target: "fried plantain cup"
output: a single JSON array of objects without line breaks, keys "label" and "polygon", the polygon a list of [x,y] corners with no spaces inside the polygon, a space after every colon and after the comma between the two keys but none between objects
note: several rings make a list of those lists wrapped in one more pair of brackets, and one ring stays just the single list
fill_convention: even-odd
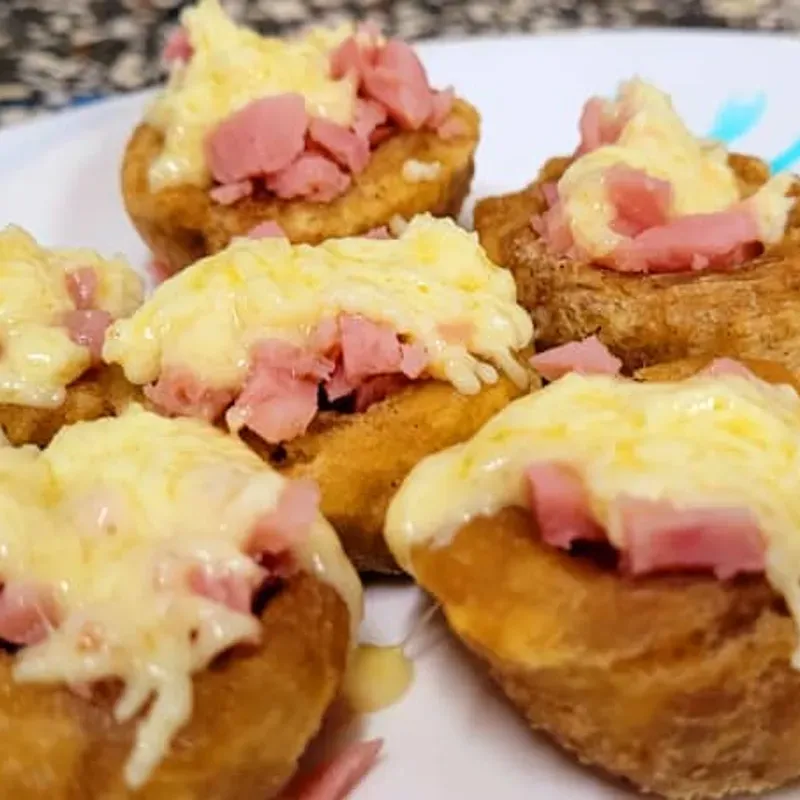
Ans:
[{"label": "fried plantain cup", "polygon": [[467,439],[507,404],[525,392],[504,375],[495,385],[485,386],[478,395],[462,395],[449,384],[436,381],[414,383],[360,413],[321,412],[306,434],[279,447],[270,447],[255,436],[247,436],[247,442],[288,478],[312,478],[321,488],[320,511],[333,525],[349,558],[360,573],[402,573],[382,536],[386,510],[396,490],[413,467],[426,456]]},{"label": "fried plantain cup", "polygon": [[56,408],[47,408],[0,403],[0,431],[12,445],[32,444],[45,447],[63,426],[82,421],[88,421],[117,414],[124,410],[130,402],[140,400],[141,390],[128,382],[119,367],[103,365],[90,370],[67,388],[64,403]]},{"label": "fried plantain cup", "polygon": [[[478,517],[463,526],[449,544],[438,548],[416,545],[411,556],[416,579],[441,605],[451,629],[490,670],[490,674],[534,729],[544,731],[582,762],[628,780],[641,789],[669,798],[706,798],[770,790],[800,776],[800,672],[790,665],[797,644],[796,627],[783,601],[762,576],[723,581],[696,574],[673,574],[632,578],[619,573],[611,547],[586,543],[568,554],[539,540],[531,513],[509,507],[491,517]],[[708,362],[699,359],[642,371],[639,380],[669,380],[687,377]],[[788,370],[774,363],[747,361],[748,368],[765,380],[800,386]]]},{"label": "fried plantain cup", "polygon": [[109,800],[233,800],[276,797],[295,771],[299,759],[338,692],[346,664],[349,641],[349,610],[335,589],[304,573],[291,578],[267,604],[262,614],[262,644],[257,649],[240,647],[222,656],[194,679],[195,697],[192,719],[174,741],[171,751],[142,789],[135,792],[124,786],[123,767],[133,742],[135,723],[117,724],[111,709],[119,690],[112,686],[97,688],[89,700],[62,688],[13,683],[11,655],[0,651],[0,796],[22,800],[74,800],[79,797]]},{"label": "fried plantain cup", "polygon": [[[161,150],[162,136],[156,129],[143,123],[136,129],[126,149],[122,170],[122,192],[127,211],[135,227],[155,256],[169,272],[174,272],[203,257],[224,249],[234,237],[245,235],[261,222],[276,221],[293,243],[317,244],[325,239],[356,236],[387,224],[395,217],[406,219],[425,212],[438,216],[457,216],[470,189],[474,168],[474,153],[479,139],[480,119],[478,112],[464,100],[455,100],[450,119],[463,129],[459,135],[445,140],[433,131],[400,131],[377,147],[364,171],[353,179],[353,184],[345,194],[329,203],[283,200],[267,194],[246,198],[230,206],[214,203],[207,189],[188,185],[151,192],[148,180],[148,167]],[[403,177],[403,166],[409,160],[441,164],[436,179],[410,182]]]},{"label": "fried plantain cup", "polygon": [[[800,203],[794,203],[783,240],[741,267],[724,272],[657,274],[624,274],[550,253],[531,226],[531,218],[548,208],[541,186],[559,179],[571,162],[568,157],[548,160],[534,183],[517,193],[482,200],[475,208],[475,227],[490,258],[512,270],[518,287],[520,303],[531,311],[539,346],[547,348],[596,334],[631,371],[655,363],[711,354],[776,360],[800,371]],[[768,167],[756,158],[732,154],[728,161],[738,176],[743,197],[753,194],[770,177]],[[800,183],[795,182],[791,194],[800,198]]]}]

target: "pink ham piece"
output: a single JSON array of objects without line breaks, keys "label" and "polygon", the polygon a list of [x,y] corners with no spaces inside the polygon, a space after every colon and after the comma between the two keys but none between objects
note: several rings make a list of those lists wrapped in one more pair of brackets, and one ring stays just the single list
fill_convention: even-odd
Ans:
[{"label": "pink ham piece", "polygon": [[603,177],[608,197],[616,211],[616,217],[611,226],[614,231],[624,236],[631,237],[637,236],[645,231],[668,223],[672,197],[672,185],[668,182],[651,177],[644,171],[632,168],[624,164],[617,164],[606,170]]},{"label": "pink ham piece", "polygon": [[303,152],[309,121],[304,99],[300,94],[288,93],[260,99],[252,102],[223,121],[211,132],[206,140],[206,157],[209,168],[216,181],[221,184],[234,184],[249,178],[280,172],[290,166]]},{"label": "pink ham piece", "polygon": [[604,146],[616,143],[627,121],[626,117],[617,104],[610,104],[600,98],[595,97],[589,99],[584,105],[579,124],[581,140],[576,152],[576,157],[585,154]]},{"label": "pink ham piece", "polygon": [[455,99],[455,92],[451,86],[441,91],[433,91],[431,95],[432,99],[432,110],[426,122],[426,126],[434,130],[438,130],[445,122],[452,111]]},{"label": "pink ham piece", "polygon": [[542,239],[551,252],[561,255],[567,255],[572,252],[574,244],[573,235],[562,204],[559,200],[542,214],[531,218],[531,227]]},{"label": "pink ham piece", "polygon": [[699,570],[712,570],[719,579],[726,579],[740,573],[763,572],[765,564],[765,543],[754,514],[749,509],[732,507],[679,508],[669,501],[622,497],[617,501],[625,542],[625,563],[632,574],[637,575],[659,571],[680,569]]},{"label": "pink ham piece", "polygon": [[72,341],[77,344],[88,348],[93,359],[100,360],[106,332],[112,321],[111,315],[107,312],[102,310],[76,310],[65,313],[63,322]]},{"label": "pink ham piece", "polygon": [[0,594],[0,639],[15,645],[32,645],[43,641],[52,629],[60,623],[60,609],[53,593],[50,589],[35,584],[10,582],[4,585]]},{"label": "pink ham piece", "polygon": [[370,150],[367,136],[359,136],[350,129],[319,117],[311,120],[309,128],[309,138],[336,161],[340,165],[354,174],[358,174],[363,171],[370,159]]},{"label": "pink ham piece", "polygon": [[372,134],[378,126],[383,125],[388,120],[388,114],[385,107],[373,101],[361,98],[356,99],[355,113],[355,117],[352,125],[352,129],[356,136],[369,141]]},{"label": "pink ham piece", "polygon": [[463,120],[453,117],[449,117],[437,127],[436,132],[440,139],[447,141],[460,138],[469,134],[469,128]]},{"label": "pink ham piece", "polygon": [[224,184],[216,186],[210,190],[209,194],[212,200],[221,205],[232,205],[244,198],[252,195],[254,189],[253,184],[250,180],[245,180],[234,183]]},{"label": "pink ham piece", "polygon": [[431,116],[434,110],[433,94],[430,88],[425,70],[417,55],[407,43],[397,40],[390,40],[378,53],[374,66],[367,66],[362,72],[362,80],[365,94],[385,107],[390,117],[404,129],[419,130]]},{"label": "pink ham piece", "polygon": [[196,594],[218,603],[238,612],[245,614],[250,613],[252,608],[253,595],[263,582],[267,574],[242,575],[229,570],[219,570],[208,564],[197,564],[188,572],[188,587]]},{"label": "pink ham piece", "polygon": [[332,760],[319,765],[307,775],[300,777],[289,789],[285,800],[344,800],[373,767],[383,746],[381,739],[351,744],[335,756]]},{"label": "pink ham piece", "polygon": [[593,518],[587,493],[580,475],[570,465],[544,461],[533,463],[527,467],[524,474],[531,508],[543,541],[553,546],[568,549],[574,541],[605,540],[605,534],[602,528]]},{"label": "pink ham piece", "polygon": [[166,40],[162,55],[164,62],[169,65],[179,62],[185,63],[190,60],[194,52],[186,30],[182,28],[178,28],[172,32]]},{"label": "pink ham piece", "polygon": [[295,438],[305,432],[318,410],[318,384],[329,377],[334,369],[334,363],[285,341],[269,339],[261,342],[254,348],[251,370],[243,389],[233,407],[233,419],[238,419],[266,442],[275,444]]},{"label": "pink ham piece", "polygon": [[530,360],[531,365],[547,380],[555,380],[570,372],[576,372],[582,374],[618,375],[622,365],[621,360],[613,356],[595,335],[579,342],[571,342],[535,355]]},{"label": "pink ham piece", "polygon": [[348,75],[354,76],[360,82],[365,71],[374,65],[377,59],[379,48],[373,44],[361,44],[352,36],[348,38],[331,53],[329,63],[331,76],[335,79],[340,79]]},{"label": "pink ham piece", "polygon": [[266,177],[266,187],[282,199],[303,198],[313,202],[327,203],[342,195],[351,185],[351,177],[345,173],[331,160],[319,154],[306,152],[290,165],[275,174]]},{"label": "pink ham piece", "polygon": [[398,392],[409,384],[410,380],[401,374],[392,374],[388,375],[380,375],[365,379],[356,387],[354,395],[355,405],[355,411],[359,413],[364,412],[371,406]]},{"label": "pink ham piece", "polygon": [[247,234],[247,238],[253,239],[270,238],[288,238],[285,232],[277,222],[270,220],[257,224]]},{"label": "pink ham piece", "polygon": [[754,380],[760,380],[756,375],[740,362],[729,358],[719,358],[714,360],[700,371],[698,374],[711,377],[715,377],[736,376]]},{"label": "pink ham piece", "polygon": [[77,310],[86,310],[90,309],[94,306],[98,282],[98,277],[94,268],[90,267],[81,267],[68,273],[65,278],[68,293]]},{"label": "pink ham piece", "polygon": [[386,240],[394,238],[390,232],[387,226],[380,226],[367,231],[362,237],[375,240]]},{"label": "pink ham piece", "polygon": [[353,315],[343,315],[340,320],[341,339],[344,371],[349,380],[355,383],[367,377],[401,371],[402,353],[396,333],[390,326],[372,321],[364,317]]},{"label": "pink ham piece", "polygon": [[161,413],[170,416],[186,416],[198,418],[211,422],[216,421],[233,399],[235,394],[233,390],[221,388],[215,389],[204,385],[194,373],[187,369],[172,367],[165,370],[154,385],[145,388],[144,392],[146,396]]},{"label": "pink ham piece", "polygon": [[317,517],[320,499],[320,490],[316,483],[308,479],[288,480],[274,510],[263,515],[257,520],[251,532],[247,545],[248,552],[258,555],[278,556],[302,543],[307,537],[313,524]]},{"label": "pink ham piece", "polygon": [[711,268],[720,269],[732,269],[755,255],[759,248],[759,230],[753,214],[744,204],[729,210],[715,213],[688,215],[675,219],[667,224],[649,229],[617,247],[611,266],[619,271],[644,273],[653,272],[679,272]]}]

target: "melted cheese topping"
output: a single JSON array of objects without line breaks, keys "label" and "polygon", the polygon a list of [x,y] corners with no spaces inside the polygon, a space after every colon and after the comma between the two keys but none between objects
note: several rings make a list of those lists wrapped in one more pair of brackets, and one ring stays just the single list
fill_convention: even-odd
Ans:
[{"label": "melted cheese topping", "polygon": [[417,545],[443,546],[470,518],[494,514],[508,506],[527,507],[524,471],[531,462],[555,460],[574,464],[581,470],[596,519],[605,527],[612,542],[622,545],[621,524],[613,512],[615,498],[625,494],[644,499],[667,499],[682,507],[746,507],[756,514],[767,541],[767,578],[784,597],[796,620],[800,619],[800,396],[789,386],[776,386],[739,377],[712,378],[699,376],[681,382],[644,384],[612,378],[571,374],[542,390],[510,403],[470,440],[426,459],[414,468],[395,497],[387,513],[385,536],[395,557],[406,570],[413,573],[412,549]]},{"label": "melted cheese topping", "polygon": [[283,39],[263,36],[254,31],[237,25],[225,14],[218,0],[200,0],[197,5],[184,11],[181,18],[194,52],[188,63],[173,65],[167,86],[148,111],[146,121],[164,134],[163,151],[150,167],[150,186],[153,191],[180,184],[206,185],[210,179],[204,153],[204,138],[225,118],[257,99],[287,93],[298,93],[304,96],[309,114],[347,125],[353,118],[357,87],[349,77],[334,81],[329,74],[329,53],[356,30],[349,23],[333,30],[317,29],[300,38]]},{"label": "melted cheese topping", "polygon": [[64,401],[66,386],[75,380],[90,366],[91,358],[87,348],[74,343],[62,323],[65,314],[76,309],[67,289],[66,277],[69,273],[82,267],[93,267],[98,279],[94,307],[107,311],[115,318],[130,313],[142,302],[142,281],[122,259],[104,260],[97,253],[84,249],[66,249],[50,250],[40,247],[30,235],[18,227],[10,226],[0,232],[0,403],[56,408]]},{"label": "melted cheese topping", "polygon": [[[428,372],[434,377],[449,381],[462,393],[476,393],[484,382],[495,382],[498,367],[522,385],[527,385],[527,374],[513,356],[533,338],[530,317],[516,302],[516,290],[511,273],[492,264],[474,236],[449,221],[422,215],[411,222],[397,240],[344,239],[328,241],[318,246],[292,245],[282,239],[238,240],[222,253],[202,260],[161,285],[136,314],[111,326],[103,354],[107,361],[121,364],[129,380],[140,385],[152,382],[168,367],[190,368],[208,387],[238,389],[248,372],[250,347],[261,338],[283,338],[302,346],[317,323],[346,312],[389,324],[398,334],[425,346],[429,359]],[[467,323],[473,330],[466,343],[446,342],[440,325]]]},{"label": "melted cheese topping", "polygon": [[[641,80],[632,80],[622,86],[616,102],[606,104],[606,114],[627,120],[616,144],[603,146],[575,160],[559,181],[558,189],[576,244],[589,255],[599,257],[610,255],[625,238],[610,228],[617,213],[607,196],[603,173],[610,167],[621,164],[644,171],[651,176],[671,183],[673,192],[670,218],[693,214],[724,211],[741,200],[735,173],[727,163],[728,153],[724,147],[694,137],[676,112],[668,95]],[[759,229],[767,244],[782,238],[792,201],[784,197],[792,181],[790,174],[782,174],[775,177],[760,190],[754,205]]]},{"label": "melted cheese topping", "polygon": [[[210,565],[235,576],[251,577],[258,567],[242,550],[256,518],[274,509],[286,481],[241,443],[198,421],[165,419],[134,406],[123,417],[79,424],[63,429],[45,451],[0,447],[0,573],[4,580],[53,587],[64,614],[62,624],[40,643],[20,650],[14,672],[16,681],[73,684],[111,678],[121,679],[125,688],[113,712],[120,722],[144,712],[125,774],[129,787],[141,786],[166,753],[172,739],[192,714],[192,674],[205,668],[215,656],[237,642],[259,639],[259,619],[190,592],[182,564]],[[354,631],[361,615],[361,586],[330,525],[318,514],[307,542],[296,552],[303,567],[336,587],[348,604]]]}]

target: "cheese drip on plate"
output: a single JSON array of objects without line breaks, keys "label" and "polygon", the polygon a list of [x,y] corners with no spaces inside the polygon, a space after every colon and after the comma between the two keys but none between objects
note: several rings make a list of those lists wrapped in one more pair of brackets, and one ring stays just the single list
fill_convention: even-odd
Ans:
[{"label": "cheese drip on plate", "polygon": [[87,269],[92,270],[96,280],[92,307],[116,317],[131,313],[142,301],[142,279],[121,259],[105,260],[89,249],[45,249],[20,227],[10,226],[0,232],[0,403],[57,408],[65,399],[65,387],[82,375],[91,364],[90,350],[71,339],[66,324],[66,316],[77,309],[68,287],[69,275]]},{"label": "cheese drip on plate", "polygon": [[[47,449],[0,447],[0,575],[6,585],[51,592],[61,619],[43,640],[18,651],[14,673],[16,681],[73,684],[118,678],[125,686],[113,713],[120,722],[142,715],[124,777],[132,789],[141,786],[168,751],[171,740],[192,715],[192,675],[206,667],[214,657],[240,641],[259,641],[260,622],[252,613],[217,602],[193,591],[185,569],[196,566],[253,586],[258,582],[259,567],[244,549],[257,520],[275,509],[286,482],[240,442],[192,419],[168,420],[134,406],[120,418],[81,423],[62,430]],[[293,552],[302,568],[334,586],[349,606],[352,627],[355,632],[361,617],[361,586],[330,525],[317,513],[308,535]]]},{"label": "cheese drip on plate", "polygon": [[426,458],[412,470],[388,509],[384,534],[398,563],[413,574],[412,550],[418,546],[445,546],[459,528],[475,517],[494,514],[508,506],[528,507],[524,472],[533,462],[562,462],[576,466],[582,477],[595,519],[604,527],[611,542],[624,550],[621,521],[614,512],[616,498],[627,496],[648,500],[667,500],[681,508],[747,508],[755,514],[766,541],[766,576],[776,591],[783,595],[796,621],[800,621],[800,398],[789,386],[775,386],[739,376],[695,377],[676,383],[640,383],[608,377],[570,374],[540,391],[516,400],[487,423],[471,440]]},{"label": "cheese drip on plate", "polygon": [[[532,324],[526,311],[516,303],[516,290],[511,273],[491,263],[475,237],[448,220],[438,220],[426,215],[413,219],[397,240],[346,239],[330,240],[318,246],[292,245],[283,239],[237,240],[220,254],[203,259],[160,286],[135,315],[112,326],[105,343],[104,359],[122,366],[128,379],[137,384],[153,383],[167,367],[189,369],[206,385],[213,388],[239,388],[247,374],[252,346],[261,339],[283,339],[302,347],[318,324],[342,314],[361,315],[375,322],[387,324],[400,336],[425,347],[430,376],[450,382],[462,393],[477,393],[483,384],[496,382],[498,368],[522,385],[527,385],[527,374],[513,355],[532,339]],[[466,329],[466,340],[453,341],[447,334],[447,326]]]},{"label": "cheese drip on plate", "polygon": [[263,36],[252,30],[235,24],[223,10],[218,0],[200,0],[197,5],[184,10],[181,19],[193,51],[188,63],[177,62],[173,65],[168,84],[148,110],[145,121],[164,134],[163,151],[150,167],[149,178],[152,191],[181,184],[206,185],[210,179],[204,152],[205,138],[220,122],[248,104],[261,98],[288,93],[303,94],[308,113],[344,125],[350,124],[354,114],[357,87],[349,76],[336,81],[329,76],[329,54],[356,30],[351,23],[332,29],[314,29],[300,37],[283,39]]},{"label": "cheese drip on plate", "polygon": [[[613,228],[617,210],[607,192],[606,175],[610,168],[621,165],[642,171],[649,176],[670,183],[672,192],[669,219],[696,214],[706,214],[728,210],[742,200],[735,172],[728,164],[728,154],[724,146],[695,137],[675,110],[669,95],[642,80],[634,79],[623,84],[615,101],[601,101],[605,127],[620,129],[615,143],[602,145],[576,158],[559,181],[558,190],[574,241],[589,256],[600,258],[610,255],[627,238]],[[792,200],[784,197],[793,179],[787,172],[773,177],[751,200],[762,242],[773,243],[782,237]]]}]

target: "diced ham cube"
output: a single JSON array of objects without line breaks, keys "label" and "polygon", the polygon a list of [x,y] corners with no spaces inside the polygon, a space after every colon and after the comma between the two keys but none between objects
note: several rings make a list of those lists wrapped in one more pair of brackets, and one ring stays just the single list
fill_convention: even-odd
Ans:
[{"label": "diced ham cube", "polygon": [[535,355],[530,360],[531,365],[547,380],[555,380],[570,372],[585,374],[618,375],[622,366],[621,360],[613,356],[595,335],[579,342],[571,342]]},{"label": "diced ham cube", "polygon": [[252,607],[253,595],[263,582],[265,575],[260,571],[255,571],[250,575],[238,574],[228,570],[215,569],[213,565],[205,564],[197,564],[189,571],[188,578],[189,588],[197,594],[241,613],[249,613]]},{"label": "diced ham cube", "polygon": [[313,202],[327,203],[342,195],[350,186],[352,179],[331,160],[320,154],[305,152],[295,161],[280,171],[267,177],[265,182],[268,189],[283,199],[303,198]]},{"label": "diced ham cube", "polygon": [[269,238],[287,238],[286,234],[278,223],[272,220],[268,220],[260,223],[253,228],[247,233],[247,237],[252,239]]},{"label": "diced ham cube", "polygon": [[379,125],[383,125],[388,120],[388,113],[383,105],[374,101],[361,98],[356,99],[355,113],[355,117],[352,128],[356,135],[368,141],[369,141],[372,134]]},{"label": "diced ham cube", "polygon": [[222,184],[211,189],[209,193],[212,200],[221,205],[227,206],[232,205],[244,198],[252,195],[254,187],[252,181],[247,180],[234,183]]},{"label": "diced ham cube", "polygon": [[529,496],[529,503],[534,515],[543,541],[557,547],[568,549],[575,540],[602,540],[606,538],[603,529],[595,520],[592,514],[588,495],[579,473],[569,465],[555,462],[544,461],[531,463],[524,472]]},{"label": "diced ham cube", "polygon": [[651,177],[644,171],[632,168],[624,164],[617,164],[606,170],[603,177],[608,198],[616,210],[616,216],[611,226],[614,231],[624,236],[634,237],[652,228],[667,224],[672,200],[672,185],[668,182]]},{"label": "diced ham cube", "polygon": [[666,570],[686,569],[691,570],[712,570],[720,580],[729,578],[739,573],[756,573],[765,570],[765,542],[754,514],[749,509],[733,507],[680,508],[668,501],[624,497],[617,500],[625,544],[625,559],[628,569],[636,575]]},{"label": "diced ham cube", "polygon": [[98,284],[98,277],[95,269],[87,266],[68,272],[65,279],[68,292],[76,309],[81,310],[87,310],[92,309],[95,303]]},{"label": "diced ham cube", "polygon": [[97,362],[101,357],[106,332],[112,321],[111,314],[102,310],[76,310],[65,313],[63,322],[72,341],[89,349],[93,359]]},{"label": "diced ham cube", "polygon": [[401,369],[402,357],[400,345],[396,333],[390,326],[372,321],[364,317],[353,315],[343,315],[340,320],[344,370],[349,380],[355,382],[366,377],[397,372]]},{"label": "diced ham cube", "polygon": [[321,118],[315,118],[311,120],[309,131],[309,138],[329,155],[340,165],[354,174],[358,174],[363,171],[370,159],[370,151],[368,135],[360,136],[348,128]]},{"label": "diced ham cube", "polygon": [[198,418],[213,422],[219,418],[225,409],[233,400],[235,393],[232,389],[213,388],[206,385],[189,369],[172,367],[165,370],[154,385],[144,388],[145,395],[160,412],[169,416],[186,416]]},{"label": "diced ham cube", "polygon": [[257,520],[251,532],[247,545],[248,552],[259,555],[277,556],[295,547],[306,539],[318,514],[320,491],[316,483],[308,479],[288,480],[274,510],[263,515]]},{"label": "diced ham cube", "polygon": [[0,639],[15,645],[32,645],[43,641],[52,629],[58,626],[60,619],[60,610],[53,591],[47,587],[29,583],[11,581],[4,585],[0,594]]},{"label": "diced ham cube", "polygon": [[276,173],[285,169],[301,155],[305,146],[305,137],[309,122],[304,99],[300,94],[287,93],[254,101],[224,120],[211,132],[206,141],[206,156],[210,171],[219,184],[234,184],[249,178]]}]

